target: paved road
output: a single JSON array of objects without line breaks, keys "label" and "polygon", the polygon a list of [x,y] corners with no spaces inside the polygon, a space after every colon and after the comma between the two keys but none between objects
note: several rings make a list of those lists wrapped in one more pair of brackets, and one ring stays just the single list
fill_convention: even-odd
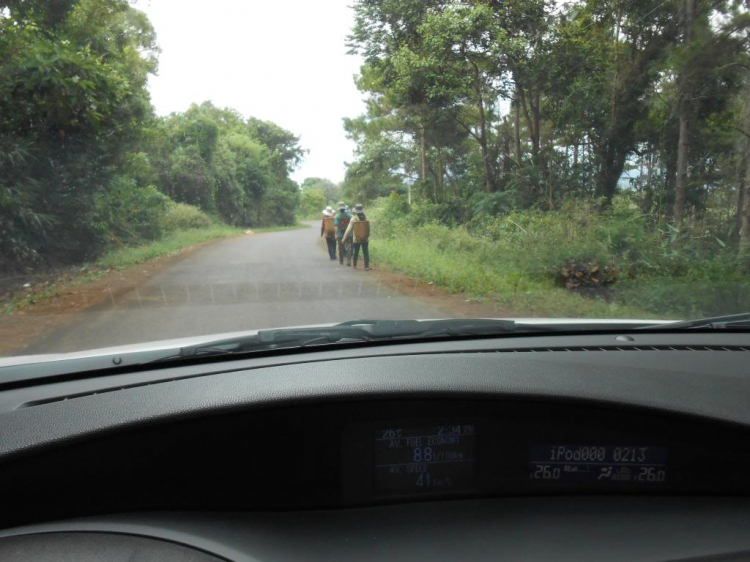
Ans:
[{"label": "paved road", "polygon": [[54,332],[27,349],[26,353],[46,353],[70,351],[216,333],[343,321],[360,318],[391,319],[447,317],[451,314],[428,299],[413,297],[381,281],[375,272],[352,269],[329,260],[317,227],[251,235],[210,245],[195,252],[126,293],[119,295],[114,303],[84,312],[76,323]]}]

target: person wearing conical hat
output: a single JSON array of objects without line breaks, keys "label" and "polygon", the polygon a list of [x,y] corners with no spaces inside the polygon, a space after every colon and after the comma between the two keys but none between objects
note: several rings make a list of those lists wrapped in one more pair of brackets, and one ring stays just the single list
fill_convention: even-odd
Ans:
[{"label": "person wearing conical hat", "polygon": [[332,261],[336,259],[336,243],[337,245],[335,226],[333,230],[326,230],[326,219],[332,220],[334,215],[332,206],[328,206],[322,213],[323,216],[321,224],[321,237],[325,236],[330,260]]}]

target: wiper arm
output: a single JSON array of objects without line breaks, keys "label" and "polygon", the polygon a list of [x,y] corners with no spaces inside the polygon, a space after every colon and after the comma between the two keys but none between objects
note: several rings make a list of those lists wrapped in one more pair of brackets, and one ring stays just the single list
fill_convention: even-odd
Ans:
[{"label": "wiper arm", "polygon": [[260,331],[255,335],[215,341],[180,348],[178,352],[159,359],[154,362],[165,362],[204,357],[241,354],[280,349],[290,349],[329,344],[367,342],[378,340],[399,340],[447,336],[452,337],[494,335],[505,334],[518,331],[551,331],[549,327],[519,324],[511,320],[481,319],[450,319],[448,320],[356,320],[325,327],[299,328],[268,330]]},{"label": "wiper arm", "polygon": [[661,331],[697,329],[705,328],[718,330],[733,329],[750,329],[750,312],[746,313],[742,313],[697,319],[684,321],[673,322],[665,324],[651,325],[641,327],[635,329],[652,331],[656,330]]},{"label": "wiper arm", "polygon": [[365,330],[355,328],[343,329],[336,329],[332,328],[310,328],[267,330],[260,331],[255,335],[214,341],[204,344],[191,345],[180,348],[178,353],[155,361],[160,362],[209,356],[232,355],[266,350],[285,349],[310,346],[315,344],[321,345],[345,341],[369,341],[371,338]]}]

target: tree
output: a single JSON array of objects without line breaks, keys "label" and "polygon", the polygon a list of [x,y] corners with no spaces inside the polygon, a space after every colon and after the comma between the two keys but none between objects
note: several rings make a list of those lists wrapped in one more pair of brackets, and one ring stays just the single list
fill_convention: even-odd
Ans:
[{"label": "tree", "polygon": [[325,208],[327,203],[324,191],[321,189],[307,187],[307,188],[302,189],[300,199],[300,213],[302,217],[319,217],[323,209]]},{"label": "tree", "polygon": [[[54,257],[59,260],[83,259],[105,242],[93,219],[94,201],[98,192],[110,185],[116,170],[136,144],[141,130],[151,111],[146,85],[147,75],[156,69],[154,34],[148,20],[122,0],[82,0],[78,2],[26,2],[6,1],[7,17],[0,19],[0,104],[4,108],[0,117],[1,145],[10,157],[0,173],[0,188],[7,203],[0,206],[0,223],[10,247],[3,247],[3,262],[16,262],[30,255]],[[40,218],[20,223],[11,213],[20,200],[24,208],[23,216]],[[104,38],[118,36],[117,46]]]},{"label": "tree", "polygon": [[335,205],[341,198],[341,187],[330,180],[322,178],[307,178],[302,182],[301,189],[303,193],[307,189],[314,189],[322,191],[324,198],[325,205]]}]

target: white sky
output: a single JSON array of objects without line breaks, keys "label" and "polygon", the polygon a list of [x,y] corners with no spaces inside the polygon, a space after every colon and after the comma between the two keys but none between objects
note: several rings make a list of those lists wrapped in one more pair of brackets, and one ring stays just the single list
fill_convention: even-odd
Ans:
[{"label": "white sky", "polygon": [[364,112],[362,97],[354,85],[353,76],[358,73],[361,59],[346,53],[345,39],[354,23],[348,0],[158,0],[136,0],[135,7],[146,12],[156,31],[161,52],[158,75],[150,79],[151,98],[159,115],[187,109],[191,104],[210,100],[217,106],[234,108],[243,115],[273,121],[301,138],[301,145],[309,151],[304,162],[292,176],[298,183],[307,177],[322,177],[337,182],[344,178],[344,162],[353,160],[353,144],[345,138],[342,121],[343,117],[355,117]]}]

